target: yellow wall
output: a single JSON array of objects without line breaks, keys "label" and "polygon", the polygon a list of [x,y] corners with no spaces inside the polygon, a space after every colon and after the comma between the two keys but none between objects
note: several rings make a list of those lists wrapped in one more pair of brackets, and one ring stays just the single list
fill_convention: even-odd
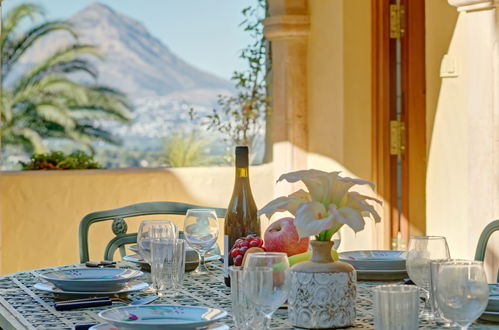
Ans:
[{"label": "yellow wall", "polygon": [[[233,176],[233,168],[214,167],[206,168],[103,170],[73,171],[41,171],[0,173],[0,219],[2,227],[1,240],[1,274],[28,269],[50,266],[75,263],[79,262],[78,237],[78,227],[80,219],[86,214],[95,211],[113,208],[140,202],[161,200],[178,201],[202,205],[226,207],[232,194]],[[250,173],[253,192],[256,202],[259,207],[273,198],[272,165],[251,167]],[[97,224],[90,234],[90,251],[92,260],[101,260],[105,244],[112,236],[109,225]],[[129,227],[129,232],[136,231],[137,222]],[[181,224],[181,219],[175,219]]]},{"label": "yellow wall", "polygon": [[[336,0],[332,1],[309,0],[310,32],[308,46],[308,91],[308,130],[309,134],[308,155],[308,167],[329,171],[343,171],[344,175],[360,177],[366,179],[371,179],[371,15],[371,0]],[[342,249],[370,249],[380,245],[378,232],[383,225],[379,224],[375,227],[372,222],[367,221],[366,228],[363,232],[356,234],[349,228],[342,228]]]}]

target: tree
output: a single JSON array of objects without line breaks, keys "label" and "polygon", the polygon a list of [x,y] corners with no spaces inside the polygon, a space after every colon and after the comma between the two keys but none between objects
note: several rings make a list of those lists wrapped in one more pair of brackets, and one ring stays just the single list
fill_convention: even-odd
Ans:
[{"label": "tree", "polygon": [[[33,4],[28,3],[19,5],[8,12],[2,23],[2,33],[0,37],[1,65],[1,73],[3,80],[0,90],[0,103],[1,111],[0,132],[2,144],[18,146],[27,152],[46,152],[46,146],[43,139],[48,138],[69,139],[80,143],[92,149],[91,144],[94,139],[114,143],[119,143],[111,134],[98,126],[97,120],[112,120],[125,123],[129,121],[128,117],[131,106],[126,97],[118,91],[105,86],[100,86],[94,83],[97,73],[90,60],[99,56],[96,46],[77,44],[78,33],[69,22],[56,20],[35,23],[34,19],[44,16],[42,8]],[[20,58],[44,37],[62,30],[73,36],[73,43],[55,51],[46,58],[18,76],[14,69]],[[75,75],[92,77],[92,83],[82,83],[75,80]],[[27,29],[23,29],[31,18],[31,24]],[[9,81],[8,87],[4,82]]]},{"label": "tree", "polygon": [[208,149],[210,144],[206,137],[202,137],[197,131],[191,131],[188,133],[182,131],[178,131],[165,140],[164,148],[165,150],[165,159],[167,167],[182,167],[205,166],[215,163],[215,158],[209,156]]},{"label": "tree", "polygon": [[[253,42],[243,49],[240,56],[247,64],[247,69],[234,72],[231,79],[235,84],[237,92],[234,96],[219,95],[218,100],[219,108],[212,109],[212,113],[202,118],[201,125],[210,130],[220,132],[225,136],[225,140],[236,145],[243,145],[254,146],[257,136],[263,132],[266,116],[270,114],[270,104],[267,94],[267,80],[270,69],[270,63],[268,62],[266,41],[263,35],[263,25],[262,20],[265,16],[266,10],[266,0],[257,0],[256,5],[242,9],[243,19],[240,26],[251,35]],[[192,119],[196,119],[196,114],[192,108],[190,114]]]}]

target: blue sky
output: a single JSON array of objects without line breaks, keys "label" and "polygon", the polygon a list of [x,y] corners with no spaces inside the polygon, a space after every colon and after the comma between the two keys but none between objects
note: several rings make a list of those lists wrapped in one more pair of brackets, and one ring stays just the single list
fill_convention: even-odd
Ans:
[{"label": "blue sky", "polygon": [[[194,66],[228,79],[234,70],[242,67],[242,63],[238,58],[238,53],[250,40],[247,34],[238,25],[242,19],[241,10],[256,0],[99,0],[103,3],[122,13],[141,21],[153,35],[160,39],[176,54]],[[90,0],[31,0],[29,1],[43,5],[49,18],[66,18],[71,16],[94,1]],[[25,0],[3,0],[3,7],[4,12]],[[216,50],[208,53],[200,53],[199,49]]]}]

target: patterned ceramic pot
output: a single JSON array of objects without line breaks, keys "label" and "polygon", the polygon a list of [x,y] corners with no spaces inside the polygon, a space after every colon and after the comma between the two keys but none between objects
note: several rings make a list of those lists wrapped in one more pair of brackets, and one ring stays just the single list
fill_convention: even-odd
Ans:
[{"label": "patterned ceramic pot", "polygon": [[353,324],[356,316],[355,306],[356,298],[356,273],[353,267],[349,264],[333,260],[330,253],[333,241],[310,241],[313,249],[312,259],[307,262],[298,263],[291,268],[291,288],[288,300],[288,318],[291,324],[297,327],[320,329],[324,328],[345,327]]}]

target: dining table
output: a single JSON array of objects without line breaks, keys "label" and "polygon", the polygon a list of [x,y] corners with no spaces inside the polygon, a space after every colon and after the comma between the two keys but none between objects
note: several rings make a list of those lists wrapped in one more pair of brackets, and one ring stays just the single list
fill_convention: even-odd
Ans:
[{"label": "dining table", "polygon": [[[74,329],[76,325],[103,323],[97,314],[101,311],[110,308],[110,306],[77,309],[66,311],[55,311],[54,302],[61,297],[56,297],[52,294],[35,289],[34,285],[40,281],[39,274],[49,270],[82,267],[82,265],[66,265],[55,267],[31,270],[4,275],[0,277],[0,328],[5,329]],[[221,321],[233,329],[234,325],[231,316],[230,288],[225,285],[223,279],[223,264],[219,260],[208,263],[211,273],[207,275],[195,276],[187,272],[178,295],[174,297],[163,296],[156,300],[153,304],[172,304],[208,307],[222,309],[228,311],[228,316]],[[374,311],[373,288],[378,285],[388,283],[381,281],[357,281],[356,316],[355,322],[351,328],[355,329],[374,328]],[[271,329],[296,329],[287,321],[287,308],[280,308],[272,317]],[[118,297],[122,299],[111,307],[124,306],[134,300],[146,297],[146,292],[141,291]],[[482,321],[477,321],[469,329],[497,329],[499,325]],[[419,320],[419,327],[425,329],[440,329],[433,321]],[[122,268],[137,268],[134,264],[126,261],[118,262],[118,266]],[[145,272],[142,280],[150,282],[150,274]]]}]

